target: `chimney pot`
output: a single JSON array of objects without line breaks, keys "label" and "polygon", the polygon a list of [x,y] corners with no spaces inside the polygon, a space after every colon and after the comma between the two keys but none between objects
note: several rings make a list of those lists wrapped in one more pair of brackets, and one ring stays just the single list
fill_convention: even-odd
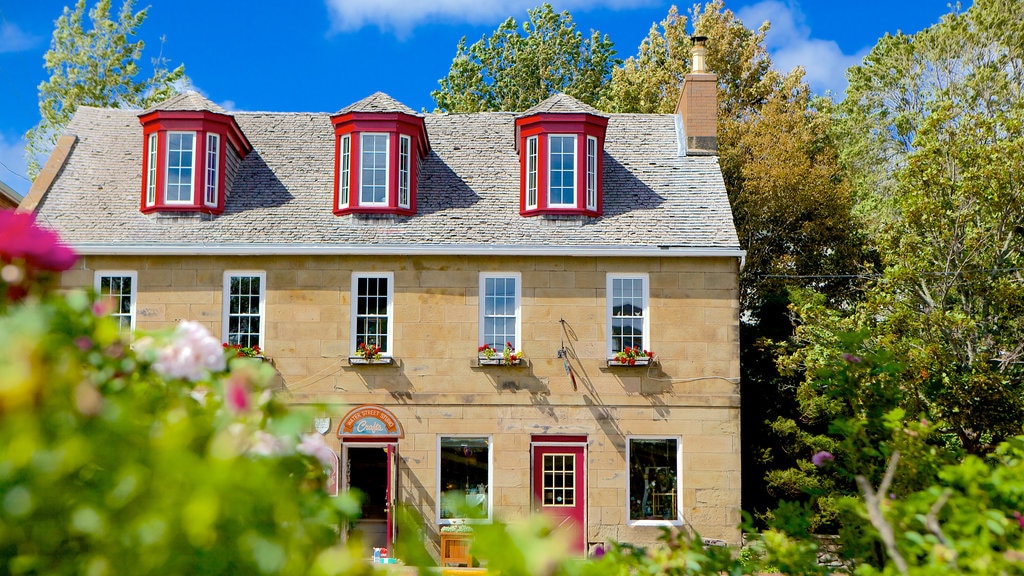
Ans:
[{"label": "chimney pot", "polygon": [[706,44],[707,37],[703,36],[691,36],[692,48],[692,52],[691,73],[707,73],[706,60]]}]

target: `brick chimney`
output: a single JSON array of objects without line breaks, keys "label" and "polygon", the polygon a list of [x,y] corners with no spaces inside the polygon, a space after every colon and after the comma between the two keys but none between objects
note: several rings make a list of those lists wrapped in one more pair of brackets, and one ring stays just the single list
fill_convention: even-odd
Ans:
[{"label": "brick chimney", "polygon": [[706,61],[706,37],[694,35],[691,39],[692,45],[691,73],[686,75],[683,81],[681,92],[675,111],[681,117],[686,139],[687,155],[713,155],[717,153],[717,75],[707,72]]}]

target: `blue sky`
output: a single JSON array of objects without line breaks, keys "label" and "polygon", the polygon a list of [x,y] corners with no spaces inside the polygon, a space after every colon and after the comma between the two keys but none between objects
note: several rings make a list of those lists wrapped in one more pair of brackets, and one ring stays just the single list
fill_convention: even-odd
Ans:
[{"label": "blue sky", "polygon": [[[466,35],[468,44],[491,32],[510,15],[520,22],[540,0],[302,0],[287,3],[276,0],[225,1],[219,0],[153,0],[138,37],[146,42],[141,75],[151,75],[151,59],[161,54],[173,65],[183,62],[195,89],[230,110],[333,112],[380,89],[416,110],[434,110],[430,93],[449,69],[459,39]],[[845,86],[845,69],[858,62],[885,32],[915,32],[937,22],[949,9],[947,0],[726,0],[726,4],[752,29],[765,20],[773,22],[767,40],[776,68],[787,70],[802,64],[812,89],[841,96]],[[23,195],[31,185],[25,178],[24,133],[39,121],[37,85],[46,79],[42,56],[48,47],[54,23],[70,0],[0,0],[0,179]],[[611,38],[621,59],[634,54],[653,23],[662,21],[673,3],[654,0],[552,0],[555,10],[569,9],[580,31],[598,30]],[[676,3],[683,11],[693,3]],[[115,13],[122,2],[113,0]]]}]

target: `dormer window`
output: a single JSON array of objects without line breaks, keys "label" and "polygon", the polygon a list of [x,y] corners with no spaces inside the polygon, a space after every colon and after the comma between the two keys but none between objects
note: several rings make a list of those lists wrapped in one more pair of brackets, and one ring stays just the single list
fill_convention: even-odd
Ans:
[{"label": "dormer window", "polygon": [[176,96],[139,116],[144,135],[142,188],[143,194],[141,210],[145,213],[156,212],[201,212],[215,214],[223,212],[227,195],[224,167],[230,163],[237,164],[251,150],[251,146],[231,116],[193,91]]},{"label": "dormer window", "polygon": [[419,160],[425,156],[429,149],[423,118],[383,93],[377,93],[340,111],[332,117],[336,136],[335,202],[334,213],[338,215],[357,213],[412,215],[416,210],[416,182]]},{"label": "dormer window", "polygon": [[608,119],[594,110],[563,94],[557,94],[535,107],[516,120],[521,166],[521,214],[525,216],[566,214],[600,217],[603,204],[601,193],[602,150]]}]

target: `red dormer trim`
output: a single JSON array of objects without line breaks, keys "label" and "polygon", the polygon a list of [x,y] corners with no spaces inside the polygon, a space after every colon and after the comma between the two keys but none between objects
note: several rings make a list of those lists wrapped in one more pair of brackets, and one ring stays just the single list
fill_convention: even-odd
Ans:
[{"label": "red dormer trim", "polygon": [[[520,159],[520,215],[525,216],[552,215],[578,215],[597,217],[603,214],[603,149],[608,118],[586,113],[539,113],[516,119],[516,143]],[[564,180],[569,173],[569,169],[552,161],[552,151],[563,159],[572,154],[571,182],[573,187],[571,202],[552,202],[553,197],[564,197],[570,194],[563,188],[569,184]],[[552,193],[551,185],[561,179],[563,194]],[[593,185],[596,201],[588,203],[588,186]],[[536,194],[535,203],[531,189],[535,184]],[[594,143],[596,150],[588,148],[590,141]],[[591,150],[593,154],[593,166],[591,166]],[[593,172],[594,181],[588,180]]]},{"label": "red dormer trim", "polygon": [[[419,161],[429,153],[429,144],[423,118],[400,112],[350,112],[332,116],[335,134],[334,204],[333,209],[335,216],[354,213],[412,215],[417,211],[417,189]],[[379,202],[365,202],[361,195],[365,183],[369,193],[369,183],[362,182],[362,147],[364,140],[379,144],[382,136],[386,137],[386,184],[384,188],[384,199]],[[403,202],[402,178],[403,152],[409,153],[404,165],[408,170],[408,202]],[[348,157],[347,167],[343,165],[346,149]],[[347,184],[347,201],[344,185]],[[403,146],[403,139],[408,147]]]},{"label": "red dormer trim", "polygon": [[[231,146],[242,159],[252,150],[252,145],[241,131],[233,117],[209,111],[163,111],[157,110],[140,115],[140,122],[143,126],[142,181],[140,208],[143,213],[162,212],[199,212],[217,214],[223,213],[227,194],[225,177],[227,153],[227,146]],[[178,202],[168,199],[168,177],[169,139],[173,135],[192,135],[191,201]],[[205,202],[208,168],[216,169],[216,196],[213,205]],[[208,166],[207,141],[210,134],[217,135],[218,147],[215,166]],[[151,135],[156,135],[155,162],[150,163]],[[152,202],[148,202],[151,174],[155,176],[155,188]]]}]

